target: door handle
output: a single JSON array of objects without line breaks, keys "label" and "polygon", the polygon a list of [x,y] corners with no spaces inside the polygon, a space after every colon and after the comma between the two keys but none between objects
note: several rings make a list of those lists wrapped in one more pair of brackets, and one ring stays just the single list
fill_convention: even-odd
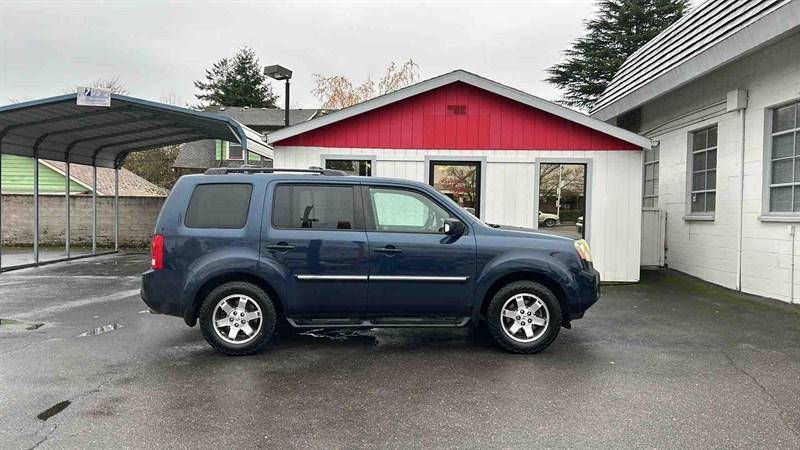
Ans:
[{"label": "door handle", "polygon": [[284,251],[292,250],[296,247],[285,242],[280,242],[276,244],[271,244],[265,245],[265,248],[269,250]]},{"label": "door handle", "polygon": [[373,249],[375,252],[382,253],[388,255],[392,255],[402,253],[402,250],[393,246],[385,246],[387,247]]}]

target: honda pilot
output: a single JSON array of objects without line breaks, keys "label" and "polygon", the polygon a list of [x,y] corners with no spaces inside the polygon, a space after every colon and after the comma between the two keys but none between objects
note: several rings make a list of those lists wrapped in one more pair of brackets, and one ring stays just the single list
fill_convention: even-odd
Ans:
[{"label": "honda pilot", "polygon": [[334,171],[313,168],[309,170],[222,168],[180,178],[164,204],[152,239],[152,267],[143,274],[141,296],[152,311],[180,317],[191,327],[199,321],[201,332],[211,346],[227,355],[253,354],[269,344],[279,324],[296,328],[457,327],[486,326],[499,346],[514,353],[536,353],[551,345],[561,329],[582,316],[599,298],[599,274],[593,267],[589,245],[584,241],[485,223],[430,186],[405,180],[350,176]]}]

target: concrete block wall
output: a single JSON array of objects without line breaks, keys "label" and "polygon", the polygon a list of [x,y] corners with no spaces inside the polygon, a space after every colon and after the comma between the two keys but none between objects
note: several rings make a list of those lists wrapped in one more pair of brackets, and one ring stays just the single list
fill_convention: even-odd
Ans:
[{"label": "concrete block wall", "polygon": [[[667,263],[670,267],[729,288],[794,303],[800,302],[800,239],[793,239],[787,228],[791,225],[800,230],[800,215],[792,224],[763,221],[764,154],[767,129],[766,116],[775,106],[800,99],[800,35],[795,34],[747,56],[741,60],[695,81],[661,99],[657,99],[642,107],[642,133],[660,143],[659,207],[667,211]],[[687,166],[689,135],[692,131],[715,124],[718,128],[717,195],[715,220],[706,222],[685,220],[688,211],[687,186]],[[742,111],[726,111],[725,102],[727,92],[744,88],[748,93],[748,106]],[[737,270],[740,216],[742,224],[741,270]],[[741,153],[744,141],[744,176],[742,181]],[[743,212],[738,214],[741,201]]]},{"label": "concrete block wall", "polygon": [[[139,247],[149,245],[157,217],[165,200],[163,197],[120,197],[120,246],[125,247]],[[33,196],[20,194],[2,194],[2,245],[33,245]],[[63,195],[40,195],[40,244],[45,245],[63,245],[65,236],[65,200]],[[88,196],[71,196],[70,201],[70,237],[71,245],[91,244],[92,224],[92,198]],[[98,244],[102,247],[114,246],[114,197],[97,197],[97,232]]]}]

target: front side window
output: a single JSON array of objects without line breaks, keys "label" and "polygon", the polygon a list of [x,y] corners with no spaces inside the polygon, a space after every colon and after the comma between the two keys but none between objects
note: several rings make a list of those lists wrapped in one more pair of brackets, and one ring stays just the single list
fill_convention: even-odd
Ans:
[{"label": "front side window", "polygon": [[657,145],[644,151],[644,174],[643,197],[643,207],[658,207],[658,190],[659,168],[659,146]]},{"label": "front side window", "polygon": [[252,190],[252,184],[201,184],[194,188],[186,213],[184,223],[187,228],[203,228],[236,229],[243,228],[247,220]]},{"label": "front side window", "polygon": [[325,169],[339,170],[345,172],[350,175],[359,176],[372,176],[372,160],[346,159],[327,159],[325,162]]},{"label": "front side window", "polygon": [[275,190],[273,206],[273,227],[287,229],[314,229],[337,230],[349,230],[361,227],[355,223],[354,198],[354,190],[351,186],[309,185],[278,185]]},{"label": "front side window", "polygon": [[374,214],[375,226],[376,230],[390,232],[443,233],[445,220],[450,217],[449,213],[443,208],[424,195],[412,191],[386,188],[369,188],[369,196]]},{"label": "front side window", "polygon": [[692,133],[690,159],[691,186],[690,197],[690,211],[694,214],[703,214],[715,212],[716,194],[717,143],[717,125]]},{"label": "front side window", "polygon": [[771,149],[770,163],[769,206],[770,212],[800,212],[800,118],[798,118],[800,107],[799,102],[772,110]]}]

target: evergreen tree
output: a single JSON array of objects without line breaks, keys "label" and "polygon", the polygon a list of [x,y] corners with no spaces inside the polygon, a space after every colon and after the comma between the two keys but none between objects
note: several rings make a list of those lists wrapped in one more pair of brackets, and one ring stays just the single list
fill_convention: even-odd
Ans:
[{"label": "evergreen tree", "polygon": [[205,81],[194,81],[195,87],[201,91],[196,97],[201,101],[216,105],[261,107],[274,108],[276,97],[272,92],[271,86],[268,84],[261,65],[253,50],[247,47],[243,47],[231,58],[224,58],[214,63],[211,68],[206,70]]},{"label": "evergreen tree", "polygon": [[566,60],[548,69],[547,81],[559,87],[565,91],[561,102],[565,105],[588,109],[593,105],[626,59],[635,51],[685,14],[689,6],[689,0],[602,0],[598,2],[599,13],[585,22],[587,33],[572,43],[571,48],[565,51]]}]

